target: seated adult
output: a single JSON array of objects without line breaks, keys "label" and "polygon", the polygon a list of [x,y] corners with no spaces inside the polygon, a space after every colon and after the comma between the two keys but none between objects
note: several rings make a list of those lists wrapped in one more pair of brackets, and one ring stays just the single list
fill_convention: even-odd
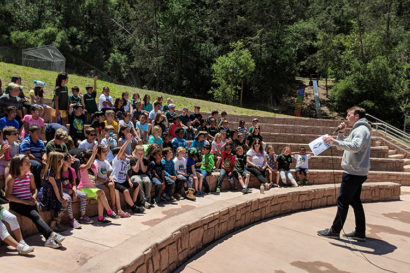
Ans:
[{"label": "seated adult", "polygon": [[20,124],[23,117],[23,106],[27,102],[23,101],[20,97],[18,97],[20,90],[20,86],[14,83],[10,83],[8,86],[9,94],[5,94],[0,97],[0,118],[5,116],[5,110],[6,110],[8,106],[15,106],[17,109],[17,114],[16,119]]},{"label": "seated adult", "polygon": [[62,129],[68,133],[69,131],[65,126],[58,123],[48,123],[46,126],[45,130],[45,134],[46,140],[47,142],[52,140],[54,138],[55,134],[58,129]]},{"label": "seated adult", "polygon": [[267,189],[269,188],[269,184],[265,174],[267,167],[268,167],[267,162],[267,154],[264,152],[261,141],[259,139],[255,139],[255,141],[253,141],[249,150],[246,154],[247,158],[246,170],[257,177],[261,184],[265,184],[265,188]]},{"label": "seated adult", "polygon": [[47,143],[46,148],[46,152],[47,156],[50,152],[53,152],[68,153],[68,149],[66,144],[64,143],[67,141],[68,137],[68,133],[63,128],[59,128],[55,133],[54,138]]},{"label": "seated adult", "polygon": [[46,149],[44,144],[42,140],[40,139],[41,135],[41,127],[34,125],[29,128],[30,135],[25,138],[22,142],[20,146],[20,153],[28,156],[30,160],[31,166],[31,171],[34,177],[37,189],[41,189],[41,171],[43,167],[46,163]]}]

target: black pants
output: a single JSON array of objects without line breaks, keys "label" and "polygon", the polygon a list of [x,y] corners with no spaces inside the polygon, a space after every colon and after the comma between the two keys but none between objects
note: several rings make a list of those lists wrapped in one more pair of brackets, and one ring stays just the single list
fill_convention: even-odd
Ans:
[{"label": "black pants", "polygon": [[47,240],[52,232],[53,232],[47,223],[43,220],[38,211],[36,206],[32,206],[26,205],[20,203],[10,202],[10,210],[12,210],[18,213],[31,219],[36,226],[39,232],[40,232]]},{"label": "black pants", "polygon": [[262,184],[268,183],[268,181],[264,173],[265,172],[260,171],[258,168],[249,166],[250,165],[246,165],[246,170],[250,172],[252,174],[256,176],[257,178],[261,183]]},{"label": "black pants", "polygon": [[342,229],[348,213],[349,205],[353,207],[355,216],[356,232],[360,234],[365,234],[365,216],[362,204],[360,197],[361,193],[362,185],[366,180],[368,176],[359,176],[343,173],[339,196],[338,195],[337,204],[338,210],[335,218],[333,222],[332,229],[335,232],[340,233],[341,229]]}]

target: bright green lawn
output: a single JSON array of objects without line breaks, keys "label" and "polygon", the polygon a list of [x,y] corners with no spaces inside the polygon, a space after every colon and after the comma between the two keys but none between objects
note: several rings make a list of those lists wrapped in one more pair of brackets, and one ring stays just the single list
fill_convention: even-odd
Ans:
[{"label": "bright green lawn", "polygon": [[[100,93],[103,86],[108,86],[111,92],[110,94],[115,98],[120,97],[122,92],[127,91],[130,93],[130,98],[134,92],[138,92],[142,98],[146,94],[151,95],[151,101],[154,101],[156,97],[160,95],[164,97],[164,102],[167,97],[172,97],[176,106],[176,109],[180,110],[184,107],[187,107],[191,110],[193,110],[193,106],[198,105],[201,107],[201,111],[208,112],[215,110],[221,111],[225,110],[230,114],[239,114],[255,116],[285,116],[285,115],[264,111],[260,111],[256,110],[227,105],[210,101],[195,99],[168,94],[149,90],[145,90],[133,87],[121,85],[100,80],[97,82],[98,96]],[[25,94],[28,95],[28,90],[33,88],[33,80],[39,80],[46,81],[45,92],[45,96],[51,98],[54,85],[57,73],[55,72],[0,62],[0,78],[3,83],[3,88],[5,88],[13,75],[18,75],[22,77],[22,83]],[[80,87],[80,91],[84,94],[86,84],[93,84],[92,78],[83,77],[70,73],[68,87],[70,88],[75,85]]]}]

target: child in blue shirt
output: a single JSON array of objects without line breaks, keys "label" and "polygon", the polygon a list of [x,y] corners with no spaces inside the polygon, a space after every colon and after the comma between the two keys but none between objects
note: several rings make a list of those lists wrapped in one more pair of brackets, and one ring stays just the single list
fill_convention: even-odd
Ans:
[{"label": "child in blue shirt", "polygon": [[172,195],[173,190],[175,184],[177,180],[177,176],[173,160],[173,153],[171,149],[169,148],[165,148],[162,153],[164,158],[161,161],[164,167],[164,178],[166,186],[166,200],[169,201],[175,202],[176,200]]},{"label": "child in blue shirt", "polygon": [[14,106],[8,106],[6,109],[6,116],[0,119],[0,130],[1,130],[6,127],[9,126],[15,127],[18,131],[20,127],[19,124],[19,123],[15,118],[17,114],[17,108]]},{"label": "child in blue shirt", "polygon": [[172,144],[174,151],[176,151],[178,147],[182,147],[186,149],[187,147],[187,143],[185,139],[184,138],[184,129],[182,128],[177,128],[175,131],[176,137],[172,139]]}]

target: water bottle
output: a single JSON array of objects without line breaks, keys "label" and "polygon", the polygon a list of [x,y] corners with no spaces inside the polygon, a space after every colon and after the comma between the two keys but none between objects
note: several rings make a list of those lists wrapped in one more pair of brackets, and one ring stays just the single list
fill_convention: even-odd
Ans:
[{"label": "water bottle", "polygon": [[261,184],[260,189],[260,193],[263,194],[264,194],[265,188],[263,184]]},{"label": "water bottle", "polygon": [[111,132],[109,133],[110,139],[111,140],[109,140],[111,144],[114,143],[113,134],[113,132]]}]

